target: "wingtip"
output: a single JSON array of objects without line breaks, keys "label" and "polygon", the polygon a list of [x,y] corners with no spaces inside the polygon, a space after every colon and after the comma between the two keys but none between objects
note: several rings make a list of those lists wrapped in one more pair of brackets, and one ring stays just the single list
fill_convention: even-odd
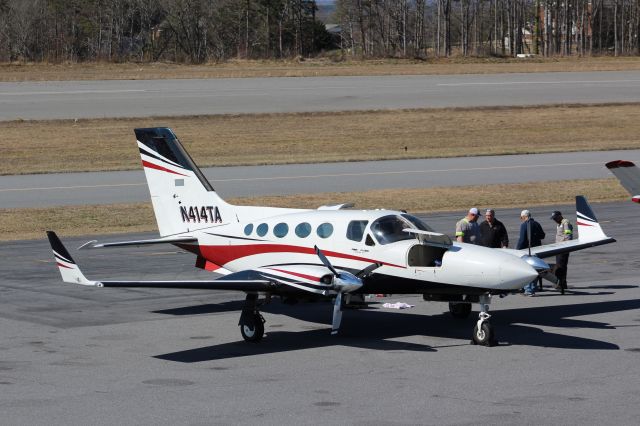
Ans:
[{"label": "wingtip", "polygon": [[54,231],[46,231],[47,236],[55,256],[60,257],[69,263],[75,263],[72,257],[57,235]]}]

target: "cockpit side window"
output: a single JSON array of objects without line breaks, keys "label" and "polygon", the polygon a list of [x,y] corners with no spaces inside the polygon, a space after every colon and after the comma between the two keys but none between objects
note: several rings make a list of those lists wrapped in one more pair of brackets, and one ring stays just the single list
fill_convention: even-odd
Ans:
[{"label": "cockpit side window", "polygon": [[388,244],[404,240],[412,239],[415,237],[409,233],[403,231],[403,229],[410,228],[411,226],[409,222],[402,219],[400,216],[390,215],[379,218],[371,224],[371,230],[378,242],[382,245]]},{"label": "cockpit side window", "polygon": [[364,234],[365,229],[368,223],[368,220],[353,220],[348,224],[346,235],[347,239],[358,242],[362,241]]}]

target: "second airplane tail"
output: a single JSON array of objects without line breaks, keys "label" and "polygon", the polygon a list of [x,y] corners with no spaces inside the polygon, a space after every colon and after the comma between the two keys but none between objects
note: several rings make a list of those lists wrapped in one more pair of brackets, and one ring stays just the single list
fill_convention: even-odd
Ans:
[{"label": "second airplane tail", "polygon": [[584,196],[576,196],[576,223],[577,221],[579,240],[582,242],[586,242],[595,241],[608,238],[602,229],[600,224],[598,221],[594,212]]}]

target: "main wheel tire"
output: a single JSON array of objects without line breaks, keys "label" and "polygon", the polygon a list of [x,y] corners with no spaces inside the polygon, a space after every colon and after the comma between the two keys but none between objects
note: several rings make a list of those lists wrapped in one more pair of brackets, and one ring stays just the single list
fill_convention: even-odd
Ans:
[{"label": "main wheel tire", "polygon": [[248,316],[240,325],[240,329],[243,339],[248,342],[253,343],[257,343],[263,338],[264,334],[264,325],[261,314],[254,314],[256,315]]},{"label": "main wheel tire", "polygon": [[449,310],[451,314],[454,318],[465,319],[470,315],[472,308],[471,303],[465,303],[449,302]]},{"label": "main wheel tire", "polygon": [[484,321],[479,329],[477,323],[474,327],[473,334],[473,340],[474,344],[485,346],[493,346],[495,342],[493,328],[488,321]]}]

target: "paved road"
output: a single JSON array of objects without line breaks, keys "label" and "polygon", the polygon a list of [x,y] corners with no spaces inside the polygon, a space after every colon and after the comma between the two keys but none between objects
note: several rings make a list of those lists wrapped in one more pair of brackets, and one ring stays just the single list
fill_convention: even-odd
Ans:
[{"label": "paved road", "polygon": [[218,79],[196,80],[192,79],[172,80],[36,82],[0,83],[0,120],[117,117],[167,116],[201,114],[254,113],[439,107],[452,107],[573,103],[640,102],[640,72],[589,72],[432,76],[330,77]]},{"label": "paved road", "polygon": [[[237,326],[241,295],[228,293],[79,288],[61,283],[48,247],[43,240],[6,243],[0,246],[0,405],[4,425],[131,424],[379,424],[636,424],[640,413],[639,366],[640,346],[640,258],[635,254],[640,243],[640,230],[631,224],[639,209],[634,203],[615,203],[594,206],[607,231],[620,242],[571,255],[569,279],[572,294],[564,296],[548,291],[535,298],[512,296],[495,301],[491,310],[501,345],[492,349],[468,345],[474,318],[459,322],[444,314],[444,304],[422,302],[419,297],[393,297],[379,301],[405,301],[417,307],[401,312],[385,310],[377,303],[368,310],[344,312],[343,335],[333,338],[328,334],[332,307],[325,303],[285,306],[276,301],[264,310],[268,335],[259,346],[242,343]],[[194,257],[168,248],[155,247],[73,252],[89,277],[171,278],[198,276],[192,266]],[[449,232],[458,215],[437,214],[427,218],[436,229]],[[516,209],[497,212],[513,236],[517,227]],[[552,229],[547,209],[533,210],[548,232]],[[66,239],[72,248],[88,238]],[[574,208],[561,206],[566,213]]]},{"label": "paved road", "polygon": [[[612,176],[604,166],[605,161],[625,159],[640,163],[640,150],[629,151],[587,152],[564,154],[522,155],[391,161],[272,166],[214,168],[204,169],[204,173],[223,197],[293,194],[315,192],[361,191],[385,188],[406,188],[524,182],[564,179],[592,179]],[[46,175],[0,176],[0,207],[5,208],[38,207],[61,205],[101,204],[148,201],[149,196],[142,170],[123,172],[52,174]]]}]

